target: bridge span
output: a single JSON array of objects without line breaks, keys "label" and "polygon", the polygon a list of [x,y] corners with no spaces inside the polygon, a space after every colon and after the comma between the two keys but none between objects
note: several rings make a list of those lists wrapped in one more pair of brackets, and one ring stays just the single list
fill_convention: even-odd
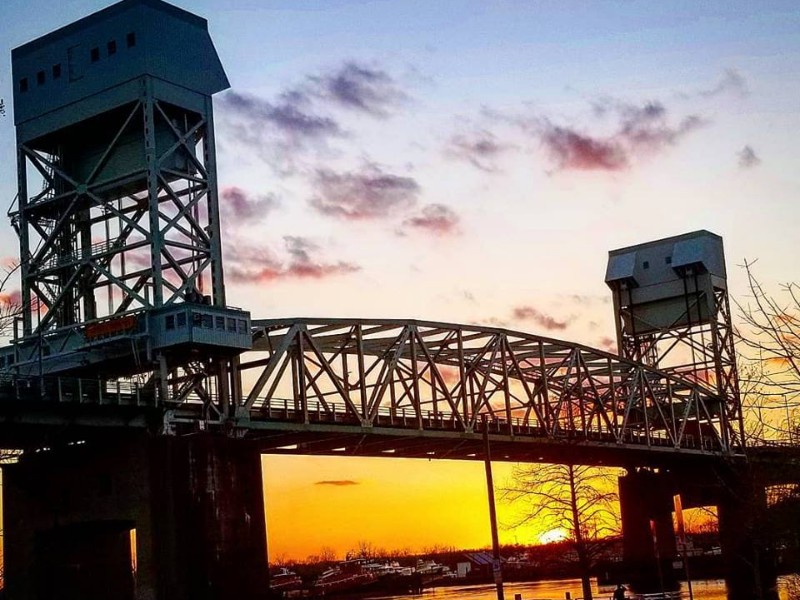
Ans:
[{"label": "bridge span", "polygon": [[505,329],[412,320],[340,319],[258,319],[252,321],[253,345],[229,370],[234,392],[227,407],[204,379],[186,376],[175,380],[172,397],[159,401],[156,382],[48,377],[7,378],[0,390],[0,423],[62,426],[118,426],[183,432],[188,428],[227,429],[233,436],[253,439],[264,452],[453,458],[469,459],[480,455],[484,427],[497,447],[496,458],[504,460],[659,466],[687,460],[743,456],[743,448],[726,438],[720,396],[703,384],[587,346]]}]

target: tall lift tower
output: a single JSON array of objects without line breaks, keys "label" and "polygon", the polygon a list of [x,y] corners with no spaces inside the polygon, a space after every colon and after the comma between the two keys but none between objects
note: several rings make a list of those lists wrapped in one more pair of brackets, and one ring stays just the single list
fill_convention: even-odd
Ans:
[{"label": "tall lift tower", "polygon": [[125,0],[15,49],[12,54],[18,166],[18,199],[12,221],[19,235],[23,312],[15,346],[2,352],[2,367],[22,375],[66,374],[107,378],[138,378],[164,403],[198,399],[222,418],[229,411],[232,386],[228,364],[240,352],[251,347],[248,312],[226,307],[214,142],[212,95],[230,86],[203,19],[159,0]]},{"label": "tall lift tower", "polygon": [[[743,426],[722,237],[702,230],[686,234],[610,251],[605,281],[612,290],[617,329],[618,353],[622,356],[662,370],[669,371],[716,391],[722,400],[719,406],[711,407],[712,415],[705,415],[715,424],[724,447],[742,447],[744,443]],[[687,402],[686,410],[692,410]]]}]

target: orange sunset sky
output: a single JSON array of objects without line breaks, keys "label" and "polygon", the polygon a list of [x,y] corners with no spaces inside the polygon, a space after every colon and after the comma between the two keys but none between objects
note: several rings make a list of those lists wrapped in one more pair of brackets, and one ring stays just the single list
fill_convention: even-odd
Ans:
[{"label": "orange sunset sky", "polygon": [[[368,542],[375,548],[420,550],[437,546],[464,548],[489,547],[491,543],[484,465],[479,461],[465,461],[385,458],[272,456],[262,457],[270,559],[302,559],[326,546],[332,549],[342,558],[348,550],[357,548],[360,542]],[[532,527],[511,528],[519,509],[497,499],[501,543],[539,543],[541,533]],[[510,474],[511,463],[494,463],[493,470],[496,490],[501,487]]]},{"label": "orange sunset sky", "polygon": [[[796,138],[800,127],[800,15],[796,0],[633,2],[614,0],[548,2],[507,0],[174,0],[175,4],[204,17],[232,86],[214,99],[227,303],[249,309],[254,318],[323,317],[405,318],[494,325],[611,349],[615,328],[604,276],[608,250],[699,229],[707,229],[724,237],[732,298],[746,297],[742,259],[758,259],[756,272],[768,288],[800,277],[797,264],[800,176]],[[328,545],[341,555],[362,540],[386,549],[435,545],[477,547],[490,545],[483,464],[479,462],[269,456],[262,459],[271,557],[304,558]],[[0,91],[8,114],[0,119],[0,196],[8,207],[16,193],[10,49],[110,4],[110,0],[2,0]],[[0,257],[16,257],[19,242],[7,221],[0,218]],[[533,532],[501,528],[501,542],[535,542]],[[512,523],[514,509],[499,502],[500,523]],[[495,464],[497,487],[507,478],[511,465]]]}]

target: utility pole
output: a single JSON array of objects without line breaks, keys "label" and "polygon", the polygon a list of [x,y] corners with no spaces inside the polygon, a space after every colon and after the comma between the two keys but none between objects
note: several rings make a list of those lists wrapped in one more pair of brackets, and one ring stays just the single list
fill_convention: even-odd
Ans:
[{"label": "utility pole", "polygon": [[493,573],[497,591],[497,600],[504,600],[504,595],[497,523],[493,482],[491,462],[490,444],[488,433],[488,422],[487,415],[483,414],[482,419],[483,438],[485,450],[484,452],[490,520],[492,538],[493,554]]}]

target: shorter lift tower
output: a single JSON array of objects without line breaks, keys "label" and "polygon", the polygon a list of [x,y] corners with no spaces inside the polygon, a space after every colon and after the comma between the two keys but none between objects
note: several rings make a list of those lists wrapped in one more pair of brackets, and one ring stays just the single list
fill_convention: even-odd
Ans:
[{"label": "shorter lift tower", "polygon": [[712,414],[707,416],[716,424],[720,438],[725,448],[742,448],[744,444],[743,426],[722,237],[702,230],[616,250],[610,251],[605,281],[612,290],[616,318],[618,353],[622,356],[674,374],[715,391],[721,399],[720,405],[711,407]]},{"label": "shorter lift tower", "polygon": [[159,0],[125,0],[15,49],[12,54],[18,166],[18,198],[12,221],[19,235],[23,312],[13,347],[0,351],[0,367],[22,376],[70,375],[108,380],[133,379],[153,392],[156,401],[177,404],[191,399],[205,405],[205,420],[224,419],[232,407],[231,361],[251,344],[249,313],[226,307],[216,174],[212,95],[230,86],[203,19]]}]

